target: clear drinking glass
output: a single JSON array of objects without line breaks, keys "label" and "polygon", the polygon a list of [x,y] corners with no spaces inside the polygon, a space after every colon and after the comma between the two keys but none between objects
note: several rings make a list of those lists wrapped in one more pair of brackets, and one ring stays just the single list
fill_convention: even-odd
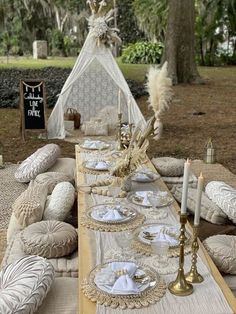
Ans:
[{"label": "clear drinking glass", "polygon": [[168,241],[155,240],[151,242],[151,246],[152,250],[156,257],[156,258],[153,263],[154,266],[158,268],[164,268],[168,266],[168,255],[169,245]]},{"label": "clear drinking glass", "polygon": [[147,197],[148,199],[148,200],[152,206],[151,210],[149,212],[150,216],[155,219],[162,219],[167,217],[168,215],[167,209],[159,208],[157,207],[161,205],[162,200],[162,196],[157,194],[151,193],[149,193]]}]

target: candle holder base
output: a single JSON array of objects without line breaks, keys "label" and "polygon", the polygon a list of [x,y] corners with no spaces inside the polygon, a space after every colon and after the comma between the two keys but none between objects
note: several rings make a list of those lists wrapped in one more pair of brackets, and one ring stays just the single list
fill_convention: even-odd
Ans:
[{"label": "candle holder base", "polygon": [[168,287],[169,291],[173,294],[177,296],[187,296],[193,293],[193,288],[192,284],[187,282],[185,278],[184,274],[182,270],[181,269],[178,273],[176,280],[170,283]]},{"label": "candle holder base", "polygon": [[193,268],[193,269],[191,268],[190,272],[188,272],[185,276],[187,282],[192,283],[200,283],[204,281],[204,279],[202,275],[198,273],[197,269]]}]

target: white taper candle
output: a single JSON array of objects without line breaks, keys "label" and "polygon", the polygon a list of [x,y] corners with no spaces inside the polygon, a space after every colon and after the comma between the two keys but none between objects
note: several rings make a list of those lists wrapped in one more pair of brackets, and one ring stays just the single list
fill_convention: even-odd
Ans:
[{"label": "white taper candle", "polygon": [[204,176],[203,178],[202,173],[200,173],[200,176],[198,178],[197,192],[196,197],[196,203],[194,219],[194,224],[195,226],[199,225],[200,219],[201,205],[202,189],[203,191]]},{"label": "white taper candle", "polygon": [[184,170],[183,187],[182,192],[181,209],[181,214],[186,214],[187,209],[187,205],[188,189],[189,176],[190,170],[190,162],[188,158],[184,165]]}]

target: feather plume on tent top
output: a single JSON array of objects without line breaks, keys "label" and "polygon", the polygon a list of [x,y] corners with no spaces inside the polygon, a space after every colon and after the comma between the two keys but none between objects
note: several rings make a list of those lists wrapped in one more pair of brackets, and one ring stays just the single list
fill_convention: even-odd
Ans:
[{"label": "feather plume on tent top", "polygon": [[109,10],[106,14],[103,9],[107,4],[105,0],[100,1],[98,4],[96,0],[88,0],[87,3],[89,4],[91,11],[92,15],[89,17],[88,22],[89,28],[91,32],[91,37],[92,35],[95,39],[98,47],[101,43],[108,47],[115,43],[120,43],[122,42],[119,36],[118,37],[119,29],[110,27],[109,28],[108,23],[114,19],[113,14],[114,16],[114,9]]}]

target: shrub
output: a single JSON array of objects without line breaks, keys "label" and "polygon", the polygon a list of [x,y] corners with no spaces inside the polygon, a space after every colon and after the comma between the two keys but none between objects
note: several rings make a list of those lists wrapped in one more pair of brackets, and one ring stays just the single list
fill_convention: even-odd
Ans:
[{"label": "shrub", "polygon": [[160,61],[163,49],[163,44],[159,42],[158,43],[148,42],[136,42],[138,43],[128,45],[123,51],[121,59],[123,63],[132,63],[136,64],[138,63],[149,64],[153,64],[160,63]]}]

